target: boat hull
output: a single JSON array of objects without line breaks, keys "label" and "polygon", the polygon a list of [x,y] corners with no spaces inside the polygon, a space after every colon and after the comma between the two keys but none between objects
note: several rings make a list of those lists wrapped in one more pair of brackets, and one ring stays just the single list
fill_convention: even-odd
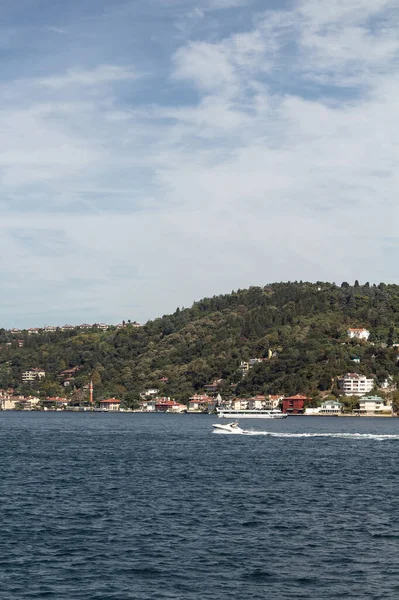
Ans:
[{"label": "boat hull", "polygon": [[230,424],[223,425],[219,424],[215,424],[213,425],[214,429],[214,432],[217,433],[238,434],[241,434],[245,432],[240,427],[236,426],[235,427]]}]

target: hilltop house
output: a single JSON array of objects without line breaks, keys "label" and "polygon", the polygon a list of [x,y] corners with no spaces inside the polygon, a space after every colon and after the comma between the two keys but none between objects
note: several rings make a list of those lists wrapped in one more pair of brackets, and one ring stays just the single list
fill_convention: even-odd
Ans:
[{"label": "hilltop house", "polygon": [[361,328],[349,328],[347,331],[348,337],[352,339],[354,338],[367,341],[370,335],[370,333],[367,329]]},{"label": "hilltop house", "polygon": [[356,373],[348,373],[342,377],[338,379],[338,387],[343,391],[346,396],[362,396],[370,392],[373,388],[375,384],[374,378],[369,378],[364,375],[360,375]]}]

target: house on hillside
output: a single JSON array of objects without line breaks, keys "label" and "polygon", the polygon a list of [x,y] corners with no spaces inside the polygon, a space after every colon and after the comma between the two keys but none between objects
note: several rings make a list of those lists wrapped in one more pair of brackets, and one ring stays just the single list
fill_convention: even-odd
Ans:
[{"label": "house on hillside", "polygon": [[374,378],[365,376],[366,375],[360,375],[356,373],[348,373],[342,377],[338,379],[338,387],[343,391],[346,396],[362,396],[370,392],[373,388],[375,384]]},{"label": "house on hillside", "polygon": [[33,368],[22,373],[22,382],[26,383],[27,382],[31,382],[36,380],[37,379],[41,379],[45,377],[46,373],[43,369],[35,368]]},{"label": "house on hillside", "polygon": [[347,331],[348,337],[352,339],[355,338],[361,340],[365,340],[367,341],[370,335],[370,333],[367,329],[361,328],[349,328]]},{"label": "house on hillside", "polygon": [[140,397],[144,399],[154,397],[158,395],[160,391],[158,388],[149,388],[140,393]]}]

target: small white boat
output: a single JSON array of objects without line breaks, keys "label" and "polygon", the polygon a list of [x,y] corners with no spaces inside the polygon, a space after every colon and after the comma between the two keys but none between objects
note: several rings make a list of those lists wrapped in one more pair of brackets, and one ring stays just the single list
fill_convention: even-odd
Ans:
[{"label": "small white boat", "polygon": [[215,434],[216,433],[223,433],[236,434],[240,434],[244,433],[244,430],[240,427],[239,426],[237,422],[233,422],[225,425],[219,424],[213,424]]}]

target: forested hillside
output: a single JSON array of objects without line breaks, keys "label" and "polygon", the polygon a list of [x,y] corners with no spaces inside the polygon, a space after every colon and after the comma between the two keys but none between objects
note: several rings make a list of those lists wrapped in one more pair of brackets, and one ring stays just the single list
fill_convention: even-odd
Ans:
[{"label": "forested hillside", "polygon": [[[399,340],[399,285],[360,285],[294,282],[255,287],[201,300],[188,309],[177,309],[175,313],[149,322],[139,328],[128,325],[123,329],[57,332],[30,335],[26,331],[15,335],[5,330],[0,330],[0,388],[12,388],[23,393],[37,392],[43,395],[76,395],[92,377],[97,398],[115,394],[130,404],[137,400],[141,389],[153,386],[160,389],[160,393],[184,401],[215,379],[221,379],[220,387],[223,394],[283,393],[287,394],[304,393],[314,395],[334,387],[336,377],[348,371],[375,375],[378,383],[390,375],[399,382],[396,344]],[[21,379],[22,372],[31,368],[43,368],[47,373],[43,380],[23,385]],[[348,327],[366,327],[372,334],[367,342],[347,339]],[[243,376],[238,370],[241,362],[252,358],[266,358]],[[77,367],[68,387],[64,387],[62,372]]]}]

